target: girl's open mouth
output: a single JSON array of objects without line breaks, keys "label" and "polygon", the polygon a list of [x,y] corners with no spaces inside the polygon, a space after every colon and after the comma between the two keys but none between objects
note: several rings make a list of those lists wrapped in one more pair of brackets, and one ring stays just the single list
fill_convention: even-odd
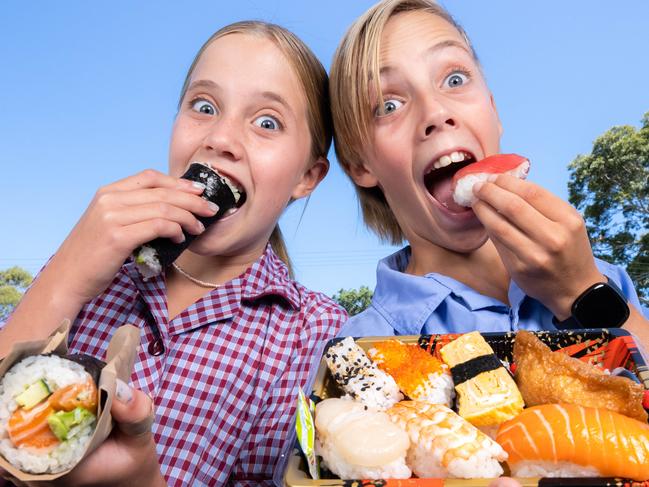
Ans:
[{"label": "girl's open mouth", "polygon": [[453,213],[467,212],[471,208],[459,205],[453,200],[451,187],[453,175],[459,170],[476,161],[475,157],[472,153],[462,150],[458,150],[446,154],[433,161],[425,171],[423,177],[424,184],[431,196],[441,205]]}]

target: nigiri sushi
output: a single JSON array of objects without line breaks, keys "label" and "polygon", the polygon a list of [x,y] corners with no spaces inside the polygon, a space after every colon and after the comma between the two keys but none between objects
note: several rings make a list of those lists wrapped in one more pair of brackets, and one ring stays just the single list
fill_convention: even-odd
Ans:
[{"label": "nigiri sushi", "polygon": [[507,455],[501,446],[446,406],[419,401],[403,401],[390,408],[387,412],[391,419],[408,433],[411,444],[406,460],[408,465],[419,478],[487,478],[500,476],[504,471],[498,462],[506,460]]},{"label": "nigiri sushi", "polygon": [[530,161],[521,156],[514,154],[497,154],[485,158],[462,168],[453,175],[451,186],[454,201],[459,205],[469,207],[475,202],[475,197],[473,193],[473,187],[477,182],[494,180],[499,174],[506,173],[522,179],[526,178],[528,174],[530,166]]},{"label": "nigiri sushi", "polygon": [[360,401],[367,407],[377,410],[385,410],[404,398],[393,378],[370,360],[363,349],[354,341],[353,337],[347,337],[327,348],[324,357],[329,369],[337,383],[345,392],[347,397]]},{"label": "nigiri sushi", "polygon": [[519,477],[591,477],[596,476],[629,478],[640,481],[649,479],[649,425],[606,409],[585,407],[567,404],[546,404],[525,409],[519,416],[501,425],[496,439],[509,455],[508,463],[513,475]]},{"label": "nigiri sushi", "polygon": [[343,479],[379,479],[392,478],[405,479],[412,475],[405,462],[406,453],[410,445],[408,435],[400,428],[392,423],[387,413],[368,410],[359,402],[337,398],[330,398],[322,401],[316,405],[315,417],[316,437],[316,453],[322,456],[324,466]]},{"label": "nigiri sushi", "polygon": [[443,404],[450,407],[452,400],[455,396],[453,383],[448,366],[437,359],[416,344],[406,344],[394,339],[378,342],[367,352],[371,359],[377,364],[380,369],[384,370],[392,376],[401,390],[411,399],[418,400],[425,400],[432,403]]}]

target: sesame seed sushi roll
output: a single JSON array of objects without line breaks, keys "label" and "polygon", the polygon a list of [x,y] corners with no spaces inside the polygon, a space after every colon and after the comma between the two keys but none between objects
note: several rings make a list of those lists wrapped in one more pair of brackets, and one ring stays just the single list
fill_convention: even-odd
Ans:
[{"label": "sesame seed sushi roll", "polygon": [[359,401],[369,408],[377,410],[385,410],[404,398],[394,379],[370,360],[361,347],[357,345],[352,337],[347,337],[329,347],[325,353],[325,360],[333,377],[349,398]]},{"label": "sesame seed sushi roll", "polygon": [[[204,199],[216,204],[219,208],[216,214],[208,217],[196,216],[206,229],[211,225],[234,209],[240,207],[245,201],[245,192],[226,177],[220,175],[207,164],[198,162],[193,162],[181,177],[186,179],[204,184],[206,188],[200,196]],[[151,278],[161,273],[163,269],[176,260],[180,254],[198,237],[183,230],[185,240],[178,244],[167,238],[157,238],[139,247],[134,253],[134,259],[139,271],[144,278]]]},{"label": "sesame seed sushi roll", "polygon": [[502,475],[503,470],[499,463],[507,459],[507,454],[501,446],[446,406],[419,401],[401,401],[386,412],[391,419],[408,433],[411,445],[406,458],[406,463],[419,478],[490,478]]},{"label": "sesame seed sushi roll", "polygon": [[0,380],[0,454],[10,463],[23,472],[39,474],[61,472],[73,467],[82,457],[90,441],[95,428],[98,403],[97,382],[103,363],[91,357],[82,356],[32,355],[13,365]]},{"label": "sesame seed sushi roll", "polygon": [[368,352],[369,357],[383,370],[390,374],[395,380],[401,391],[411,399],[427,401],[431,403],[442,404],[450,407],[454,396],[454,387],[449,367],[434,357],[416,344],[405,344],[395,339],[377,342]]},{"label": "sesame seed sushi roll", "polygon": [[343,479],[362,479],[409,478],[412,474],[405,461],[410,442],[406,433],[391,421],[388,415],[384,412],[368,410],[358,402],[337,398],[330,398],[322,401],[316,405],[315,424],[317,437],[316,451],[323,459],[324,466]]}]

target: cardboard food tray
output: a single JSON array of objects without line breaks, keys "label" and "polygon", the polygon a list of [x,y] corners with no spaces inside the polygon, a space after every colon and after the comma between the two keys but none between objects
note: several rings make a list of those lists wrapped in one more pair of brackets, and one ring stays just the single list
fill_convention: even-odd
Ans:
[{"label": "cardboard food tray", "polygon": [[[535,335],[554,351],[559,350],[585,362],[611,370],[617,367],[623,367],[631,371],[639,378],[645,389],[649,389],[649,369],[632,336],[623,329],[590,329],[555,332],[535,332]],[[415,487],[452,486],[486,486],[494,479],[425,479],[421,478],[365,480],[342,480],[334,476],[314,481],[309,475],[305,459],[299,450],[295,449],[288,461],[284,477],[285,486],[294,487],[331,486],[343,485],[351,487],[370,486],[411,486]],[[586,486],[645,485],[649,486],[649,482],[642,483],[610,478],[519,478],[518,481],[524,486]],[[458,334],[446,335],[415,335],[391,337],[373,337],[357,338],[355,342],[367,352],[376,342],[391,338],[396,338],[405,343],[416,343],[439,358],[439,349],[459,336]],[[332,377],[323,358],[320,363],[313,388],[312,397],[315,401],[333,397],[341,397],[343,393]],[[487,332],[482,335],[500,359],[508,362],[512,361],[515,332],[503,333]],[[327,348],[341,338],[329,341]],[[509,469],[503,464],[506,475]]]}]

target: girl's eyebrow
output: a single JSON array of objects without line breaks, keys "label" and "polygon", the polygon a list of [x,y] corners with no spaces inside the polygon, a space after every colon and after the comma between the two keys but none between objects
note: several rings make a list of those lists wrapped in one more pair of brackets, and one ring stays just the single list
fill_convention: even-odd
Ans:
[{"label": "girl's eyebrow", "polygon": [[187,89],[187,91],[198,88],[218,89],[219,85],[213,81],[211,80],[196,80],[191,83]]}]

